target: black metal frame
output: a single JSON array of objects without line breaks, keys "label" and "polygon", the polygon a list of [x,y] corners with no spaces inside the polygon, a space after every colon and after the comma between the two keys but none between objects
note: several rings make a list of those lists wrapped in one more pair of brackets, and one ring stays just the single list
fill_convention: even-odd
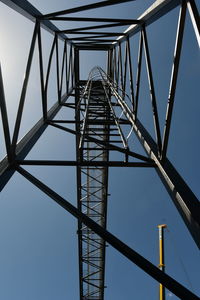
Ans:
[{"label": "black metal frame", "polygon": [[[200,214],[199,201],[167,158],[167,151],[180,59],[186,11],[188,10],[190,15],[198,43],[200,44],[200,24],[198,11],[194,0],[157,0],[156,4],[136,20],[125,19],[68,17],[67,14],[130,1],[104,1],[49,14],[43,15],[27,1],[11,0],[0,0],[35,23],[19,105],[13,136],[11,140],[9,129],[2,75],[0,69],[0,105],[7,156],[0,162],[0,190],[2,190],[16,170],[38,187],[78,219],[79,247],[80,299],[85,299],[83,288],[84,283],[83,266],[83,236],[81,232],[84,224],[96,234],[95,239],[99,236],[103,244],[101,265],[103,266],[100,282],[102,292],[95,299],[104,299],[105,242],[109,243],[124,255],[182,299],[199,299],[198,297],[153,265],[106,230],[106,206],[104,207],[105,219],[104,226],[100,225],[83,213],[80,200],[82,196],[80,191],[82,186],[81,175],[83,169],[101,168],[104,179],[103,189],[107,191],[108,167],[154,167],[165,186],[197,245],[200,246]],[[162,139],[157,108],[148,39],[145,28],[150,24],[180,5],[180,12],[172,68],[165,127]],[[25,160],[26,156],[42,134],[49,125],[76,135],[76,145],[77,161],[69,161]],[[19,165],[36,165],[77,166],[77,209],[19,166]],[[38,39],[40,77],[43,115],[36,125],[18,142],[18,138],[35,45]],[[99,80],[103,87],[89,96],[96,101],[93,108],[86,104],[85,95],[91,94],[87,89],[87,81],[81,81],[79,77],[79,52],[85,50],[106,51],[108,55],[107,68],[107,74],[99,69]],[[154,120],[156,141],[154,141],[137,117],[142,57],[143,50],[145,54],[152,106],[152,112]],[[57,71],[57,103],[47,112],[47,101],[48,81],[51,69],[51,63],[54,52],[56,53]],[[121,124],[131,125],[135,133],[146,152],[148,156],[143,156],[130,150],[121,128]],[[53,34],[54,38],[50,52],[46,78],[44,78],[41,27]],[[134,86],[130,44],[131,37],[140,31],[136,83]],[[80,27],[68,30],[60,30],[49,20],[60,21],[73,21],[105,23],[105,24]],[[53,120],[58,111],[65,105],[75,110],[76,120]],[[124,154],[126,161],[109,161],[109,151],[118,151]],[[125,32],[98,31],[102,28],[109,28],[132,24]],[[105,159],[85,159],[84,152],[91,157],[91,153],[101,149]],[[58,38],[63,40],[63,53],[61,70],[59,66]],[[118,119],[115,113],[116,105],[124,112],[125,119]],[[63,127],[58,123],[75,124],[76,130]],[[130,98],[126,94],[127,77],[129,78],[130,86]],[[73,103],[65,103],[70,95],[75,97]],[[138,158],[140,162],[128,162],[129,157]],[[126,45],[123,58],[121,46],[124,41]],[[61,96],[64,78],[66,93]],[[76,35],[70,39],[65,33]],[[82,111],[86,112],[83,120],[81,116]],[[117,130],[117,134],[112,134],[111,129]],[[99,100],[104,93],[104,102]],[[93,119],[89,118],[88,113],[93,114]],[[111,136],[120,138],[112,141]],[[118,147],[118,143],[122,143],[122,147]],[[71,46],[68,54],[68,44]],[[112,97],[116,97],[114,104]],[[126,100],[130,100],[131,106]],[[87,285],[91,285],[87,279]]]}]

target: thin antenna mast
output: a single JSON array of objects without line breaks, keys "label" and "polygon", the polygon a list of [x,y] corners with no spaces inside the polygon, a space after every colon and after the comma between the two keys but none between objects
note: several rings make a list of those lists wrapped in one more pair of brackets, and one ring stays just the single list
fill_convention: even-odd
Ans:
[{"label": "thin antenna mast", "polygon": [[[165,271],[164,256],[164,228],[168,227],[165,225],[167,224],[161,224],[163,225],[158,225],[159,233],[159,269],[164,272]],[[161,283],[159,286],[159,300],[165,300],[165,288]]]}]

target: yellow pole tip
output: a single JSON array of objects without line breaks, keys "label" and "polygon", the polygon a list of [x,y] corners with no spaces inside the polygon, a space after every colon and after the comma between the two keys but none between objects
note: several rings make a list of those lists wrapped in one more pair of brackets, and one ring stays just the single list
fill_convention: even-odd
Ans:
[{"label": "yellow pole tip", "polygon": [[165,224],[161,224],[156,227],[160,228],[166,228],[168,226]]}]

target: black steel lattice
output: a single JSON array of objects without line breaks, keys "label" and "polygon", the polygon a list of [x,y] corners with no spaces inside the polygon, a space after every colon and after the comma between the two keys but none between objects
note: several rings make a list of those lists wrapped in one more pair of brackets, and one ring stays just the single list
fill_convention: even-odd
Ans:
[{"label": "black steel lattice", "polygon": [[[53,13],[43,15],[27,1],[11,0],[1,1],[36,23],[31,43],[18,111],[12,139],[9,130],[2,75],[0,73],[0,103],[7,156],[0,162],[0,186],[2,190],[16,170],[78,219],[79,262],[80,280],[80,300],[103,300],[104,296],[105,276],[105,253],[106,241],[155,279],[161,283],[181,299],[199,299],[197,296],[160,270],[106,230],[108,175],[108,167],[148,167],[155,168],[197,245],[200,246],[200,217],[199,201],[180,175],[167,158],[167,151],[178,72],[184,29],[186,10],[189,12],[198,42],[200,45],[200,23],[197,9],[194,0],[157,0],[139,19],[89,18],[67,16],[71,13],[131,1],[104,1]],[[157,106],[146,27],[166,14],[178,5],[180,10],[174,54],[164,132],[161,131]],[[26,156],[48,126],[53,126],[76,136],[76,161],[25,160]],[[72,205],[22,168],[23,165],[34,165],[77,166],[77,208]],[[43,115],[36,125],[18,142],[19,133],[34,50],[38,41],[42,103]],[[147,130],[137,117],[140,86],[141,63],[143,50],[145,54],[146,66],[148,77],[156,140],[154,141]],[[79,71],[79,53],[82,50],[106,51],[108,59],[106,72],[99,68],[92,70],[88,80],[80,80]],[[52,58],[56,52],[57,68],[57,89],[58,101],[51,109],[47,110],[47,94]],[[54,39],[50,53],[46,78],[44,78],[41,30],[41,26],[54,34]],[[124,133],[122,125],[128,125],[138,138],[147,154],[146,156],[134,152],[129,147],[128,140]],[[133,83],[132,62],[130,47],[130,38],[140,31],[136,84]],[[51,21],[72,21],[101,22],[102,24],[63,30],[58,29]],[[65,106],[75,110],[75,120],[55,120],[56,113]],[[99,31],[99,29],[116,27],[123,25],[131,25],[125,32]],[[109,155],[110,151],[117,151],[123,154],[124,159],[120,161],[109,161]],[[59,67],[58,38],[63,40],[63,54],[61,71]],[[61,124],[75,124],[76,131]],[[126,43],[124,58],[121,47],[122,43]],[[126,89],[128,78],[130,83],[128,96]],[[61,95],[64,83],[66,87],[66,94]],[[74,96],[74,102],[68,103],[69,96]],[[137,158],[137,162],[129,162],[130,157]],[[68,38],[65,34],[74,34],[75,38]],[[119,118],[118,111],[122,112]],[[70,45],[70,51],[66,45]]]}]

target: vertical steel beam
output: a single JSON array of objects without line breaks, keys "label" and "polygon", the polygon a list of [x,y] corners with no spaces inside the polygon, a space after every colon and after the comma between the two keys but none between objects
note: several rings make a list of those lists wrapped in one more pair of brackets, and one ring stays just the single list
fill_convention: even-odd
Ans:
[{"label": "vertical steel beam", "polygon": [[131,56],[130,41],[128,36],[127,38],[127,45],[128,57],[129,73],[129,75],[130,89],[132,104],[133,109],[134,111],[135,103],[134,91],[133,76],[132,63]]},{"label": "vertical steel beam", "polygon": [[56,34],[55,38],[56,36],[56,73],[57,85],[57,89],[58,101],[60,104],[61,100],[60,87],[60,74],[59,59],[59,50],[58,39],[58,35]]},{"label": "vertical steel beam", "polygon": [[168,102],[167,107],[165,124],[163,138],[161,157],[163,159],[167,158],[166,157],[168,143],[171,124],[172,115],[176,88],[178,74],[180,58],[181,54],[182,43],[183,37],[185,20],[186,12],[186,4],[184,1],[180,10],[179,20],[177,29],[177,33],[175,45],[173,64],[172,68],[170,86],[169,91]]},{"label": "vertical steel beam", "polygon": [[123,89],[123,74],[122,59],[122,54],[121,43],[119,43],[119,50],[118,55],[119,59],[119,63],[120,77],[121,89]]},{"label": "vertical steel beam", "polygon": [[[79,147],[80,141],[80,135],[77,133],[80,133],[80,118],[79,103],[80,95],[79,84],[80,76],[79,71],[80,73],[79,58],[79,50],[76,48],[74,48],[74,56],[75,64],[74,62],[75,67],[74,72],[75,70],[75,104],[76,108],[75,121],[76,121],[75,128],[77,134],[76,135],[76,159],[79,163],[81,158],[80,155],[80,151]],[[83,265],[81,260],[83,252],[82,251],[81,229],[82,225],[81,220],[78,219],[78,232],[77,230],[78,238],[78,242],[79,264],[79,280],[80,300],[84,299],[83,298],[83,287],[82,283],[83,269]],[[77,166],[76,168],[77,194],[77,207],[80,212],[81,210],[81,205],[80,201],[81,197],[81,170],[80,166]],[[72,55],[72,46],[70,49],[69,66],[70,69],[71,62],[70,62]]]},{"label": "vertical steel beam", "polygon": [[6,105],[4,91],[3,78],[1,68],[1,64],[0,67],[0,106],[2,121],[4,135],[6,150],[9,162],[11,159],[11,148],[10,150],[11,144],[10,133],[9,129],[8,118]]},{"label": "vertical steel beam", "polygon": [[135,114],[135,118],[137,118],[138,106],[139,95],[140,85],[141,70],[142,60],[143,47],[143,43],[142,32],[140,32],[140,36],[138,52],[137,70],[136,83],[135,101],[135,108],[134,112]]},{"label": "vertical steel beam", "polygon": [[109,52],[110,59],[109,60],[110,66],[109,67],[109,71],[110,75],[109,75],[112,81],[114,79],[114,75],[113,62],[113,49],[110,49]]},{"label": "vertical steel beam", "polygon": [[192,23],[196,36],[199,47],[200,47],[200,19],[198,11],[194,0],[189,0],[188,2],[187,0],[187,5],[192,22]]},{"label": "vertical steel beam", "polygon": [[67,43],[66,39],[64,43],[63,54],[62,63],[61,72],[61,76],[60,83],[59,92],[61,98],[62,92],[63,83],[64,71],[65,61],[66,55]]},{"label": "vertical steel beam", "polygon": [[74,74],[75,70],[75,58],[74,60],[75,51],[72,51],[71,64],[71,86],[74,87],[75,85],[75,78]]},{"label": "vertical steel beam", "polygon": [[122,90],[123,88],[123,94],[125,97],[126,90],[127,74],[127,62],[128,52],[127,39],[125,43],[125,47],[124,52],[125,50],[124,57],[124,68],[123,85]]},{"label": "vertical steel beam", "polygon": [[109,77],[110,71],[110,60],[109,49],[107,52],[107,73]]},{"label": "vertical steel beam", "polygon": [[24,80],[21,95],[16,120],[14,130],[12,142],[12,148],[13,154],[14,154],[19,133],[22,117],[25,100],[28,83],[31,67],[34,51],[36,41],[37,33],[38,35],[39,23],[37,22],[36,21],[31,43],[30,50],[27,63]]},{"label": "vertical steel beam", "polygon": [[66,42],[66,47],[65,62],[66,60],[65,67],[65,72],[66,86],[66,92],[67,94],[69,89],[68,74],[68,46]]},{"label": "vertical steel beam", "polygon": [[114,47],[113,52],[114,50],[114,62],[113,60],[114,66],[114,81],[115,81],[117,86],[118,86],[119,78],[119,68],[117,58],[117,47]]},{"label": "vertical steel beam", "polygon": [[51,66],[52,60],[53,55],[55,46],[56,44],[56,36],[55,34],[51,49],[50,53],[49,58],[48,64],[46,77],[45,88],[45,95],[47,99],[47,94],[49,79]]},{"label": "vertical steel beam", "polygon": [[162,146],[161,137],[159,121],[158,113],[157,108],[155,92],[154,85],[153,76],[150,58],[150,54],[148,44],[147,38],[146,31],[145,27],[143,25],[142,32],[143,40],[145,53],[146,63],[148,77],[149,83],[149,87],[152,105],[152,108],[154,123],[155,134],[157,143],[158,151],[158,152],[161,156],[161,152]]},{"label": "vertical steel beam", "polygon": [[113,79],[116,83],[117,79],[117,74],[116,59],[116,46],[113,50]]},{"label": "vertical steel beam", "polygon": [[117,58],[116,64],[117,74],[116,79],[117,91],[118,89],[120,77],[120,64],[119,49],[119,44],[116,44],[115,49],[118,51],[116,52]]},{"label": "vertical steel beam", "polygon": [[[68,67],[67,82],[67,90],[69,90],[69,88],[70,76],[72,71],[71,67],[72,55],[72,45],[70,45],[70,51],[69,56]],[[75,81],[76,83],[76,78]],[[73,87],[72,83],[71,84]]]},{"label": "vertical steel beam", "polygon": [[39,59],[39,65],[40,73],[41,91],[42,101],[43,117],[45,121],[47,118],[47,96],[45,92],[44,82],[44,78],[43,61],[42,47],[41,32],[41,24],[39,25],[38,34],[38,41]]}]

